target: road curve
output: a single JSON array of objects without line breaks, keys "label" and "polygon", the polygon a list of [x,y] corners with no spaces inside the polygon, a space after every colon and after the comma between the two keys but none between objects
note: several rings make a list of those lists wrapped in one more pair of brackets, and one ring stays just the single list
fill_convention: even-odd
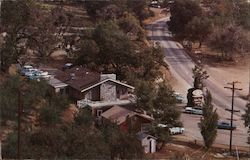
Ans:
[{"label": "road curve", "polygon": [[[194,63],[190,57],[186,54],[183,48],[179,43],[172,40],[172,36],[168,29],[166,23],[169,19],[169,17],[165,17],[167,18],[160,19],[149,25],[145,27],[148,31],[148,38],[152,41],[158,41],[164,49],[165,62],[169,65],[170,70],[173,75],[177,80],[180,83],[188,89],[192,87],[193,83],[192,72],[192,68],[194,67]],[[225,84],[221,84],[217,81],[215,77],[209,77],[205,82],[206,86],[211,93],[213,97],[213,103],[217,109],[220,117],[223,119],[229,118],[231,114],[224,110],[231,107],[231,94],[232,94],[230,90],[224,89]],[[244,146],[248,144],[245,143],[247,135],[247,130],[243,125],[243,121],[241,120],[241,116],[244,111],[247,101],[236,97],[234,104],[235,109],[241,111],[236,113],[234,117],[237,121],[234,122],[237,126],[239,128],[235,133],[237,132],[234,137],[238,138],[241,137],[241,139],[237,141],[236,145]],[[220,141],[217,143],[227,144],[227,141]],[[189,134],[195,135],[191,129]],[[202,136],[197,135],[198,140]],[[197,124],[196,127],[197,129]]]}]

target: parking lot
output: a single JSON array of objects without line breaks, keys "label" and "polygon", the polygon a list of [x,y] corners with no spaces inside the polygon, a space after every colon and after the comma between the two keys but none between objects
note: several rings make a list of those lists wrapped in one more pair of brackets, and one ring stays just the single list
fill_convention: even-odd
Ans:
[{"label": "parking lot", "polygon": [[[190,139],[202,141],[203,140],[201,134],[200,135],[200,130],[198,126],[198,122],[200,122],[200,118],[203,116],[198,115],[182,113],[181,116],[181,120],[185,129],[184,135],[188,138]],[[235,120],[234,123],[237,127],[236,130],[233,131],[233,145],[240,146],[250,146],[246,143],[247,139],[247,129],[244,127],[243,122],[240,118],[239,116],[235,116]],[[215,141],[216,144],[222,144],[229,145],[230,131],[230,130],[217,129],[217,137]],[[221,110],[218,109],[218,113],[220,117],[220,119],[227,120],[227,116],[228,118],[230,114],[228,112]]]}]

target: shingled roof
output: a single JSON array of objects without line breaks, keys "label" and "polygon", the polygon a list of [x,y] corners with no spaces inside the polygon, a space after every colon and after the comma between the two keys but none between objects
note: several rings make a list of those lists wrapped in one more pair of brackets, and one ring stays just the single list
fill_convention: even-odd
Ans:
[{"label": "shingled roof", "polygon": [[54,77],[65,83],[69,85],[77,90],[81,91],[86,88],[91,86],[94,84],[98,83],[100,80],[100,74],[96,72],[94,72],[90,70],[83,67],[73,67],[73,68],[65,70],[65,71],[58,74]]}]

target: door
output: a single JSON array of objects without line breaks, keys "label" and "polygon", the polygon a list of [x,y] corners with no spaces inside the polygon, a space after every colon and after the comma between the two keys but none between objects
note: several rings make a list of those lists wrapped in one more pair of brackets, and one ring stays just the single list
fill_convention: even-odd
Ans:
[{"label": "door", "polygon": [[152,153],[152,140],[150,140],[149,143],[149,153]]}]

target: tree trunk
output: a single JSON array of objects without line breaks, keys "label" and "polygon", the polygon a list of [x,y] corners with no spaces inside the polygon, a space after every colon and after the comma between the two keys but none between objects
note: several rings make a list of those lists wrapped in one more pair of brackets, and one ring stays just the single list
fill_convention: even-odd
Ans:
[{"label": "tree trunk", "polygon": [[202,45],[202,41],[199,41],[199,47],[200,49]]}]

